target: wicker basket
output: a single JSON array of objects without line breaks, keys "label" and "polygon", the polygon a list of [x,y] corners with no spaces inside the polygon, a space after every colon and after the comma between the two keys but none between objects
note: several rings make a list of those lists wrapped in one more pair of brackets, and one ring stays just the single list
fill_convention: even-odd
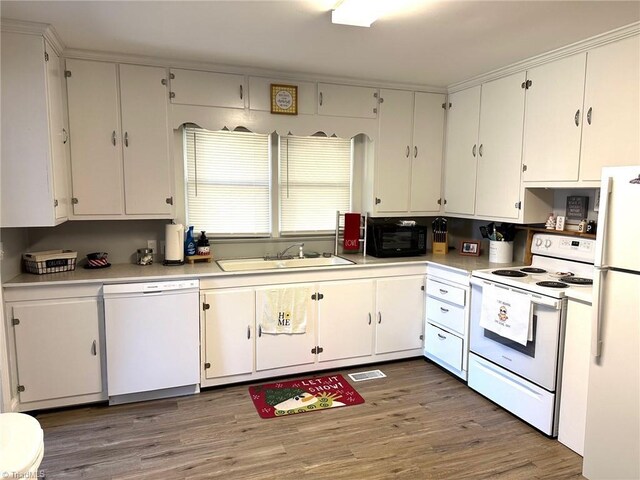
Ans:
[{"label": "wicker basket", "polygon": [[75,270],[77,256],[77,252],[69,250],[51,250],[47,251],[24,253],[23,258],[26,271],[30,273],[39,274],[44,274],[71,271]]}]

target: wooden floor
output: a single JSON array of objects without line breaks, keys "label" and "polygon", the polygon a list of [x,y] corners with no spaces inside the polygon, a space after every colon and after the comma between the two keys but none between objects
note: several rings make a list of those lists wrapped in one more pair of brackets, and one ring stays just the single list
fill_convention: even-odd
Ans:
[{"label": "wooden floor", "polygon": [[343,370],[342,374],[380,367],[388,378],[352,383],[365,400],[365,404],[273,419],[261,419],[255,411],[246,385],[209,389],[195,396],[109,407],[105,405],[45,412],[37,415],[45,433],[45,454],[42,466],[48,479],[86,478],[91,479],[285,479],[311,478],[315,480],[362,479],[560,479],[581,478],[582,458],[555,440],[548,438],[470,389],[464,384],[424,359],[405,361]]}]

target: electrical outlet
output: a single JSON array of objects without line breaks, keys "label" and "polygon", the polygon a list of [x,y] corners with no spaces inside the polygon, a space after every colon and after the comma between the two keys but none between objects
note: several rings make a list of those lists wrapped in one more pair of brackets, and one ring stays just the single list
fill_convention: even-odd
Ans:
[{"label": "electrical outlet", "polygon": [[147,248],[152,249],[154,253],[157,252],[157,241],[155,240],[148,240],[147,243]]}]

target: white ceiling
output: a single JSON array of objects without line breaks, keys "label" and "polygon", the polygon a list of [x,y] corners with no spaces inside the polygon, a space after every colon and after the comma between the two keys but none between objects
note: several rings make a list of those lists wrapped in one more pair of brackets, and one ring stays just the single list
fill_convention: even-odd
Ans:
[{"label": "white ceiling", "polygon": [[533,56],[640,20],[640,1],[436,1],[402,0],[413,5],[408,11],[380,18],[369,28],[331,25],[330,10],[339,0],[221,1],[1,1],[0,10],[2,18],[51,23],[68,48],[143,55],[235,66],[245,66],[286,72],[307,73],[375,81],[443,87]]}]

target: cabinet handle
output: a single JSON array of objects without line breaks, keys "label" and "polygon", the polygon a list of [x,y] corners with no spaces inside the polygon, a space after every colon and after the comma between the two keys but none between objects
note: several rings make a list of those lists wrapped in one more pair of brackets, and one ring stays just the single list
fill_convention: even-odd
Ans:
[{"label": "cabinet handle", "polygon": [[480,144],[478,151],[480,157],[484,156],[483,155],[483,144]]},{"label": "cabinet handle", "polygon": [[371,325],[372,321],[372,317],[370,311],[368,314],[368,324]]},{"label": "cabinet handle", "polygon": [[445,340],[447,337],[439,333],[437,335],[441,340]]},{"label": "cabinet handle", "polygon": [[410,154],[410,146],[407,145],[406,150],[406,157],[409,158]]},{"label": "cabinet handle", "polygon": [[240,85],[240,89],[239,87],[240,93],[240,99],[243,99],[243,85]]},{"label": "cabinet handle", "polygon": [[96,340],[93,340],[91,350],[91,354],[94,356],[98,355],[97,354],[97,344]]},{"label": "cabinet handle", "polygon": [[125,147],[128,147],[129,145],[128,136],[128,132],[125,132],[124,139]]},{"label": "cabinet handle", "polygon": [[580,109],[578,109],[574,117],[574,121],[576,126],[579,126],[580,120]]},{"label": "cabinet handle", "polygon": [[381,324],[382,320],[382,317],[381,312],[378,312],[378,324]]},{"label": "cabinet handle", "polygon": [[442,294],[448,294],[448,290],[440,289],[439,288],[439,292]]},{"label": "cabinet handle", "polygon": [[590,126],[592,122],[592,108],[591,106],[588,110],[587,115],[587,121]]},{"label": "cabinet handle", "polygon": [[321,92],[319,92],[319,105],[322,106],[323,104],[323,93]]},{"label": "cabinet handle", "polygon": [[475,143],[472,149],[472,153],[473,157],[476,157],[476,145]]},{"label": "cabinet handle", "polygon": [[250,325],[248,325],[247,330],[247,339],[250,339],[251,337],[251,332]]},{"label": "cabinet handle", "polygon": [[63,127],[62,133],[63,131],[63,144],[66,144],[69,138],[68,132]]},{"label": "cabinet handle", "polygon": [[440,307],[441,312],[444,313],[448,313],[449,311],[450,310],[443,307]]},{"label": "cabinet handle", "polygon": [[417,146],[414,146],[414,158],[417,158],[418,151]]},{"label": "cabinet handle", "polygon": [[116,133],[115,129],[112,133],[112,143],[115,147],[116,145]]},{"label": "cabinet handle", "polygon": [[259,325],[258,330],[258,336],[261,337],[262,333],[261,325]]}]

